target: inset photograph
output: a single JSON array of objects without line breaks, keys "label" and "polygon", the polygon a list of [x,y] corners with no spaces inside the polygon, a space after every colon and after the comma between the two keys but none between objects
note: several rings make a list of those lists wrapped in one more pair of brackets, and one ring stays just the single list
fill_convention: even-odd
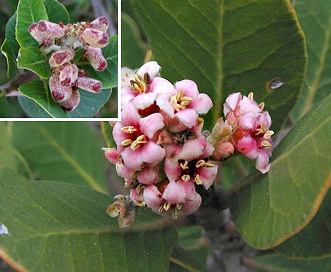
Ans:
[{"label": "inset photograph", "polygon": [[118,78],[118,4],[115,0],[101,1],[21,0],[15,4],[11,3],[3,6],[0,10],[1,18],[0,40],[1,44],[0,69],[0,118],[118,118],[118,96],[117,92]]}]

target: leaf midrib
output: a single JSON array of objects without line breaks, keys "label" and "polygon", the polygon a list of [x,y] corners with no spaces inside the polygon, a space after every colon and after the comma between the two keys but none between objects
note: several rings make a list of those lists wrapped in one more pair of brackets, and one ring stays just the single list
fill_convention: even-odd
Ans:
[{"label": "leaf midrib", "polygon": [[56,142],[46,130],[47,129],[40,127],[42,126],[35,125],[38,130],[40,131],[47,141],[54,149],[56,151],[62,156],[64,160],[68,162],[76,171],[87,183],[93,189],[100,192],[107,192],[98,184],[97,180],[86,171],[85,171],[83,167],[76,162],[74,158],[71,157],[69,153]]}]

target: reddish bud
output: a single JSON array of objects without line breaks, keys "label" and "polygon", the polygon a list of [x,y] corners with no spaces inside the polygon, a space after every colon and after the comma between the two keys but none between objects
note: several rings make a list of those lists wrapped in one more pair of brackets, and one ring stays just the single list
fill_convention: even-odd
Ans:
[{"label": "reddish bud", "polygon": [[105,32],[108,28],[109,23],[107,19],[104,17],[100,17],[96,19],[90,23],[91,27],[94,29],[101,30],[99,31]]},{"label": "reddish bud", "polygon": [[59,78],[61,85],[66,86],[74,86],[78,77],[78,66],[77,68],[76,64],[67,64],[60,68]]},{"label": "reddish bud", "polygon": [[74,89],[72,90],[72,94],[71,96],[67,101],[60,103],[61,108],[66,111],[71,111],[75,109],[79,104],[80,100],[80,95],[78,90]]},{"label": "reddish bud", "polygon": [[47,36],[49,36],[55,38],[61,38],[65,36],[65,30],[59,25],[58,24],[43,20],[40,20],[38,24],[38,30],[42,32]]},{"label": "reddish bud", "polygon": [[60,82],[59,76],[55,75],[52,75],[49,80],[49,85],[51,93],[51,94],[55,102],[63,102],[67,100],[71,97],[72,93],[72,88],[68,86],[63,86]]},{"label": "reddish bud", "polygon": [[56,52],[50,57],[49,61],[49,65],[52,67],[58,67],[66,63],[71,61],[74,57],[75,53],[73,49],[69,47],[65,47],[64,49]]},{"label": "reddish bud", "polygon": [[101,91],[102,87],[102,83],[98,80],[86,77],[78,77],[77,82],[77,86],[82,89],[87,91],[95,93],[99,93]]},{"label": "reddish bud", "polygon": [[102,52],[100,48],[98,48],[90,46],[87,46],[85,47],[86,51],[86,57],[89,61],[93,68],[98,71],[103,71],[107,68],[107,64],[108,65],[106,60],[102,54]]},{"label": "reddish bud", "polygon": [[81,32],[79,36],[79,38],[83,43],[88,44],[94,47],[102,48],[106,46],[108,43],[108,35],[105,33],[99,30],[91,28],[87,28]]}]

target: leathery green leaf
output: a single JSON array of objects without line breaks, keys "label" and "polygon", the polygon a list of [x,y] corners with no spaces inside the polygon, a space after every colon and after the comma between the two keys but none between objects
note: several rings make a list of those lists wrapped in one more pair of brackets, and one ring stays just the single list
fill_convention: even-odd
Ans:
[{"label": "leathery green leaf", "polygon": [[276,148],[274,152],[274,160],[271,165],[270,172],[266,175],[258,177],[252,176],[243,181],[242,188],[233,197],[231,207],[232,214],[237,227],[247,242],[254,247],[264,249],[277,246],[301,230],[310,222],[317,212],[325,196],[331,185],[331,156],[330,152],[331,146],[331,106],[331,95],[319,103],[297,123]]},{"label": "leathery green leaf", "polygon": [[21,47],[25,47],[34,46],[38,47],[38,43],[30,34],[28,29],[31,24],[39,22],[41,20],[48,20],[48,18],[45,7],[41,0],[20,0],[18,4],[17,10],[16,33],[16,38]]},{"label": "leathery green leaf", "polygon": [[306,66],[306,52],[304,38],[293,9],[289,0],[272,0],[254,1],[241,0],[235,1],[230,0],[198,1],[130,0],[145,30],[152,49],[153,56],[162,67],[162,75],[173,82],[186,78],[196,81],[201,92],[209,93],[214,103],[212,117],[207,120],[215,122],[221,116],[222,104],[229,94],[235,92],[241,92],[246,95],[253,91],[258,102],[266,101],[266,108],[270,113],[273,119],[273,130],[278,131],[281,126],[288,116],[296,101],[301,89]]},{"label": "leathery green leaf", "polygon": [[109,217],[105,211],[112,199],[106,195],[76,184],[48,181],[30,181],[9,170],[0,170],[0,184],[1,188],[0,195],[1,202],[0,209],[0,225],[7,230],[0,237],[0,256],[17,269],[23,271],[41,272],[64,271],[149,271],[168,271],[170,254],[176,242],[177,232],[172,228],[158,228],[152,229],[134,228],[118,229],[117,221]]},{"label": "leathery green leaf", "polygon": [[331,190],[329,190],[326,196],[323,201],[321,206],[317,213],[308,225],[301,231],[297,234],[291,237],[283,243],[276,248],[277,251],[288,257],[292,259],[316,259],[320,258],[331,257]]},{"label": "leathery green leaf", "polygon": [[306,0],[296,0],[294,3],[294,7],[297,13],[299,21],[306,36],[308,59],[307,73],[304,82],[302,92],[292,115],[297,120],[303,116],[311,107],[315,103],[326,97],[330,93],[331,83],[330,79],[331,69],[331,57],[330,53],[331,47],[331,2],[327,0],[312,1]]},{"label": "leathery green leaf", "polygon": [[105,191],[106,181],[104,175],[104,167],[107,162],[101,149],[103,146],[98,141],[98,135],[88,123],[80,122],[15,122],[12,124],[13,138],[13,143],[23,159],[26,163],[21,165],[21,173],[25,173],[28,167],[33,174],[33,178],[58,180],[85,185],[99,191]]}]

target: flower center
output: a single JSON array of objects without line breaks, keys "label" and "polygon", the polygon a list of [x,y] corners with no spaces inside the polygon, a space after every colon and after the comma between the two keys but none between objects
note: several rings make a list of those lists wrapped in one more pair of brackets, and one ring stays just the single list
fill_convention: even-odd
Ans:
[{"label": "flower center", "polygon": [[189,105],[193,98],[185,96],[184,95],[183,91],[179,90],[178,90],[175,95],[172,96],[170,101],[174,108],[176,112],[180,111],[180,110],[184,109]]},{"label": "flower center", "polygon": [[[147,90],[147,85],[146,81],[140,76],[141,75],[135,74],[134,80],[130,80],[131,87],[134,92],[143,93],[145,93]],[[147,77],[146,78],[147,80]]]},{"label": "flower center", "polygon": [[142,135],[139,130],[133,126],[126,126],[121,128],[121,131],[127,134],[128,134],[129,137],[121,142],[122,146],[126,147],[130,146],[131,149],[134,150],[138,149],[141,145],[147,143],[147,135],[146,137],[143,133]]}]

